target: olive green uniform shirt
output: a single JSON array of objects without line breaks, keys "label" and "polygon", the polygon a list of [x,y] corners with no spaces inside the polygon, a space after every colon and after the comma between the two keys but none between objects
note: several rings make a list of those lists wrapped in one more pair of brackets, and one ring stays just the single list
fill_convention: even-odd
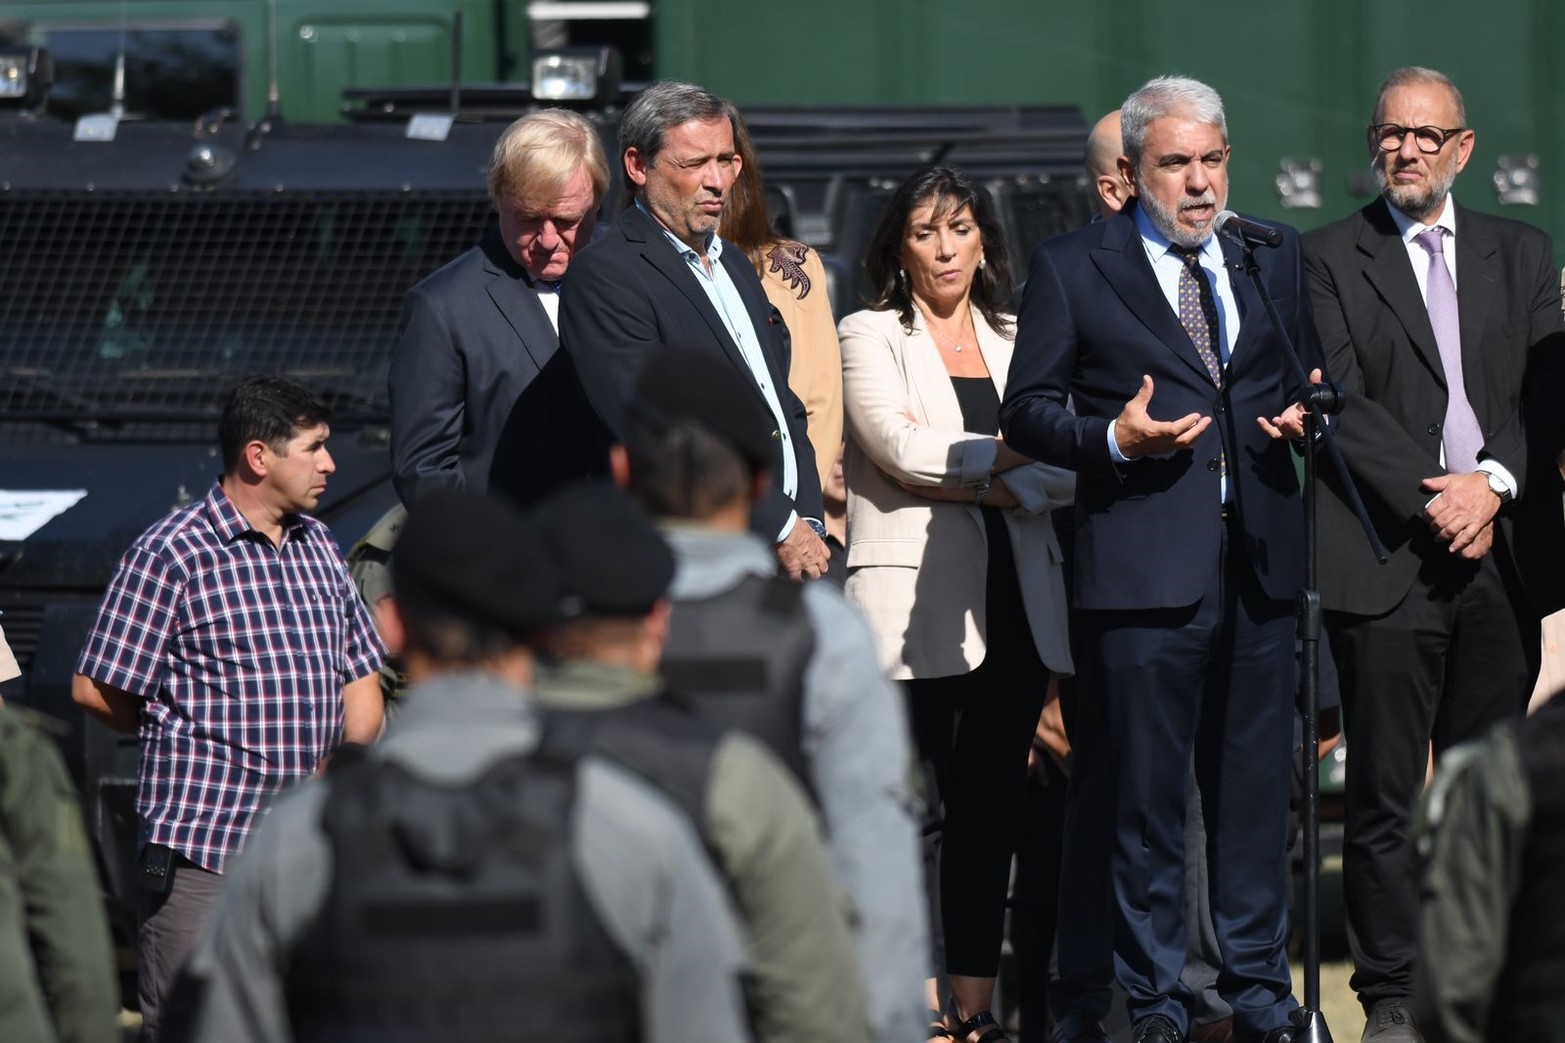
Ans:
[{"label": "olive green uniform shirt", "polygon": [[118,989],[101,891],[73,786],[54,743],[24,720],[24,713],[0,708],[0,1040],[13,1043],[107,1043],[117,1040]]},{"label": "olive green uniform shirt", "polygon": [[[740,732],[725,734],[714,753],[706,800],[708,820],[701,824],[718,868],[728,884],[752,943],[752,980],[748,997],[757,1043],[859,1043],[868,1037],[868,1013],[856,965],[846,897],[833,876],[816,816],[801,786],[767,748]],[[540,670],[534,684],[534,697],[546,707],[563,710],[606,710],[655,695],[660,686],[657,678],[604,664],[575,662]]]}]

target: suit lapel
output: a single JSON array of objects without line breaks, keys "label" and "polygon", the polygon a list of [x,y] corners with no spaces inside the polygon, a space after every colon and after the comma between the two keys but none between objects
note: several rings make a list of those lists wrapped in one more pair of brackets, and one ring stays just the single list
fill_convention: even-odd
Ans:
[{"label": "suit lapel", "polygon": [[1105,222],[1103,245],[1092,250],[1091,255],[1094,263],[1116,294],[1156,338],[1168,347],[1207,383],[1212,383],[1212,378],[1194,345],[1167,300],[1149,262],[1133,219],[1125,214]]},{"label": "suit lapel", "polygon": [[1482,351],[1483,337],[1495,297],[1498,283],[1499,265],[1496,259],[1497,245],[1489,234],[1489,228],[1470,211],[1458,208],[1455,265],[1464,381],[1469,401],[1477,412],[1487,399],[1482,392],[1489,384]]},{"label": "suit lapel", "polygon": [[[1267,350],[1258,343],[1270,330],[1270,320],[1252,280],[1243,270],[1242,249],[1224,238],[1218,243],[1224,259],[1224,270],[1220,277],[1227,278],[1235,300],[1237,313],[1232,319],[1238,326],[1235,342],[1225,366],[1225,383],[1254,362],[1257,356]],[[1268,285],[1269,292],[1275,288]]]},{"label": "suit lapel", "polygon": [[1358,239],[1357,248],[1368,257],[1364,269],[1365,276],[1398,319],[1418,355],[1444,388],[1446,382],[1426,304],[1419,290],[1406,247],[1382,200],[1378,200],[1361,212],[1365,220]]},{"label": "suit lapel", "polygon": [[750,370],[727,328],[686,260],[667,239],[662,229],[637,207],[631,206],[620,221],[627,238],[639,244],[642,257],[683,296],[707,326],[715,342],[743,373],[750,375]]},{"label": "suit lapel", "polygon": [[524,350],[542,373],[558,347],[558,336],[525,271],[511,260],[493,228],[481,244],[484,254],[484,269],[489,278],[486,288],[489,297],[516,334]]},{"label": "suit lapel", "polygon": [[972,322],[977,333],[978,345],[998,396],[1003,400],[1005,392],[1006,380],[1014,347],[1013,342],[1008,340],[990,327],[980,311],[975,306],[971,311]]}]

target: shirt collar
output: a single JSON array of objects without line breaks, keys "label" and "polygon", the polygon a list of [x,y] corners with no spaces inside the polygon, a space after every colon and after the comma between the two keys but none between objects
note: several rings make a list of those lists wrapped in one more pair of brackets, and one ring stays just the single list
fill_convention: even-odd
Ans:
[{"label": "shirt collar", "polygon": [[[225,542],[231,542],[248,534],[261,535],[229,498],[219,480],[214,482],[204,504],[210,521],[214,529]],[[284,542],[290,538],[303,538],[309,534],[300,516],[288,516],[282,524]]]},{"label": "shirt collar", "polygon": [[[1133,217],[1144,245],[1151,257],[1155,259],[1160,259],[1169,254],[1174,245],[1153,223],[1143,206],[1138,205],[1133,208]],[[1210,267],[1221,268],[1225,262],[1215,234],[1208,236],[1199,248],[1199,255]]]},{"label": "shirt collar", "polygon": [[[692,259],[699,260],[698,253],[663,226],[638,199],[634,204],[659,230],[687,262]],[[708,236],[706,255],[715,264],[721,256],[722,248],[722,240],[715,232]]]},{"label": "shirt collar", "polygon": [[1387,201],[1383,200],[1404,244],[1412,245],[1417,236],[1431,228],[1438,227],[1446,230],[1444,238],[1448,241],[1454,241],[1456,234],[1456,210],[1452,196],[1447,195],[1441,214],[1429,223],[1422,223],[1409,216]]}]

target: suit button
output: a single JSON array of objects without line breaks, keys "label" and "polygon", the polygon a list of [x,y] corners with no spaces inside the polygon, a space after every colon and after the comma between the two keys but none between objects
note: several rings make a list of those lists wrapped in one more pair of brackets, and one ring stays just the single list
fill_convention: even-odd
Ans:
[{"label": "suit button", "polygon": [[1215,413],[1220,414],[1224,413],[1226,407],[1224,402],[1220,399],[1214,404],[1214,409]]},{"label": "suit button", "polygon": [[782,441],[782,436],[780,430],[774,430],[770,433],[770,438],[774,441]]},{"label": "suit button", "polygon": [[1213,458],[1208,460],[1207,465],[1207,470],[1211,472],[1216,472],[1219,468],[1219,459]]},{"label": "suit button", "polygon": [[1434,436],[1438,436],[1441,431],[1441,424],[1437,422],[1429,424],[1426,430],[1427,434]]}]

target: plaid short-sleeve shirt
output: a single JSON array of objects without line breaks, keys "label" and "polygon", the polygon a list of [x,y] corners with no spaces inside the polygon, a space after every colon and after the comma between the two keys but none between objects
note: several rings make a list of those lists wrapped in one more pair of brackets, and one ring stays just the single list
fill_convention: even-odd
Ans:
[{"label": "plaid short-sleeve shirt", "polygon": [[290,781],[307,776],[342,737],[343,686],[377,671],[383,650],[326,526],[312,518],[297,517],[286,525],[280,547],[252,527],[217,484],[204,500],[173,512],[137,538],[122,560],[77,663],[77,672],[143,698],[137,803],[142,843],[163,843],[215,873],[241,846],[266,798]]}]

